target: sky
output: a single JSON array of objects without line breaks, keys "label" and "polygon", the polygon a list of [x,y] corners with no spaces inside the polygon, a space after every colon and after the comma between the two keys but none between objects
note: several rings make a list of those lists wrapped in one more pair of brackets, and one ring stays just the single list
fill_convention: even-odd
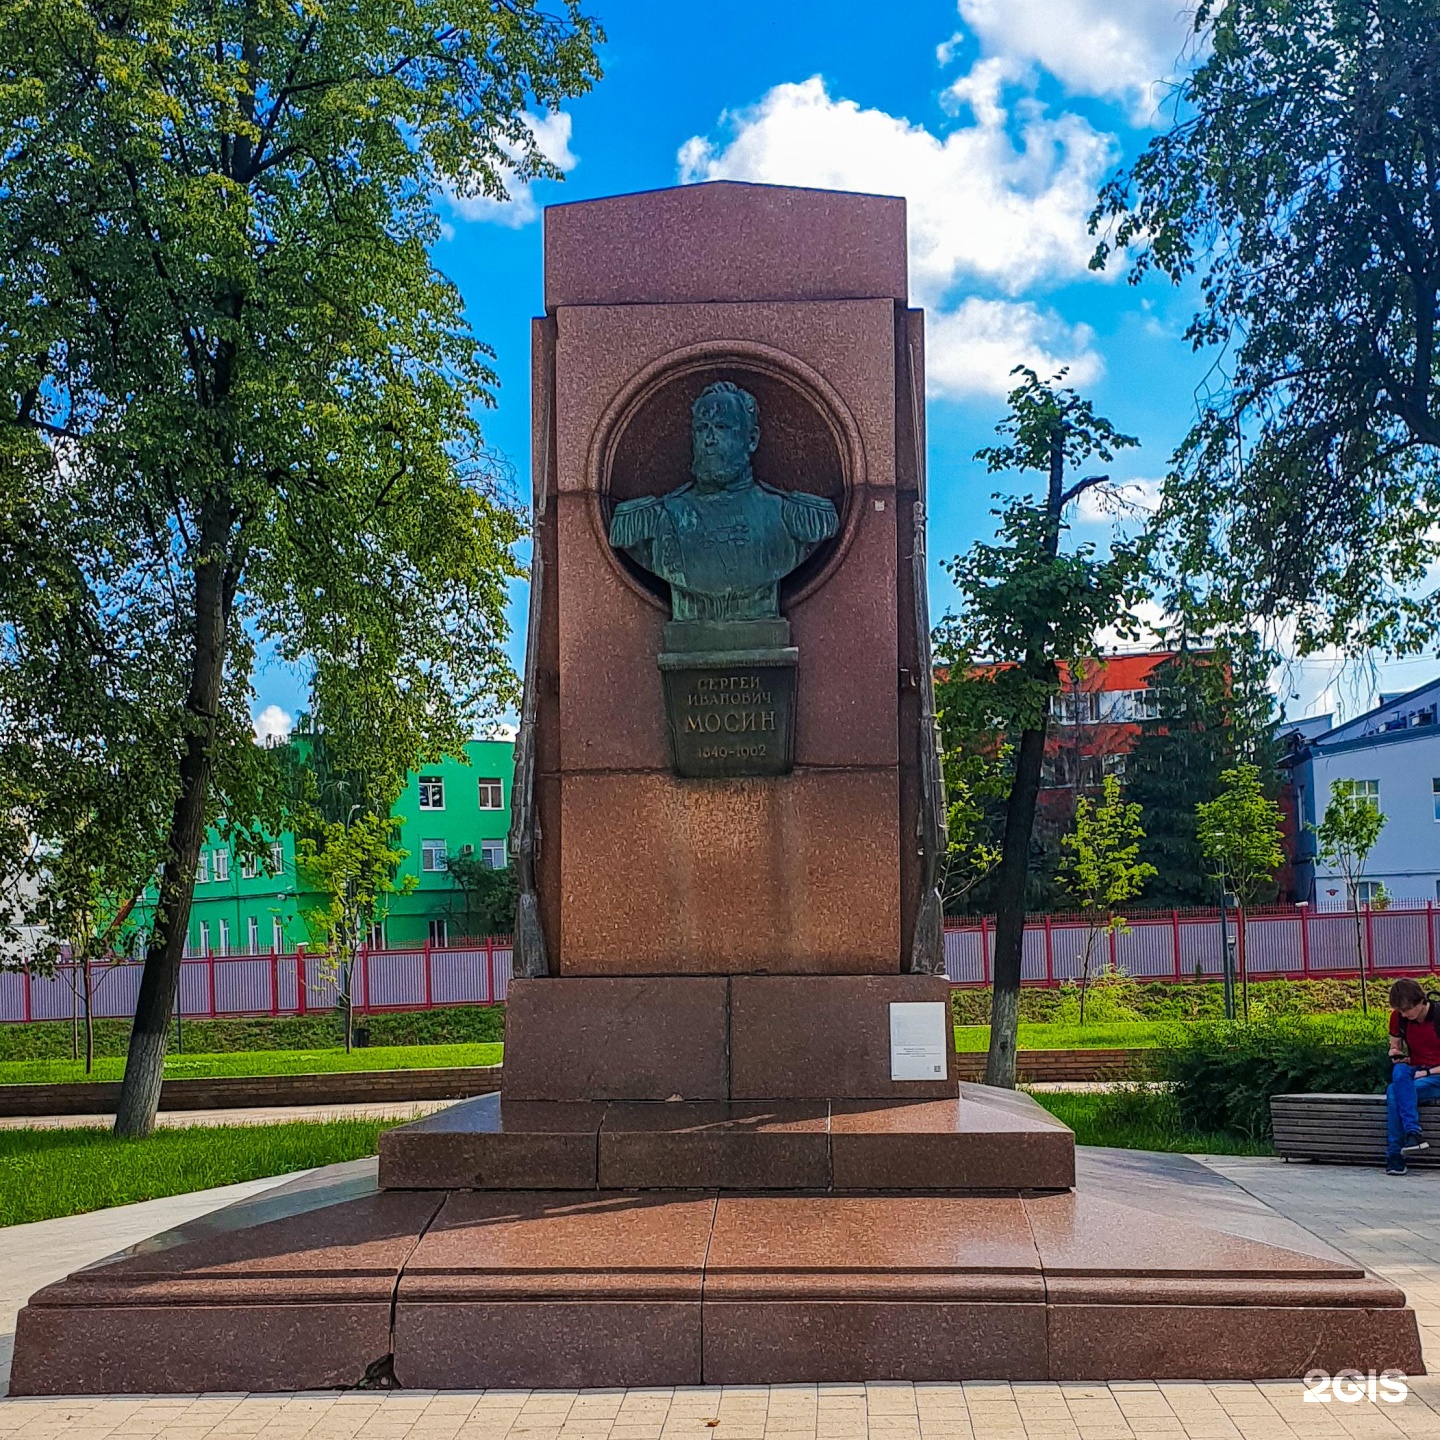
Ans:
[{"label": "sky", "polygon": [[[532,117],[537,139],[565,180],[511,183],[511,201],[442,202],[443,234],[434,261],[460,287],[474,332],[495,350],[496,406],[482,415],[488,446],[512,472],[518,494],[529,491],[529,324],[542,310],[542,212],[546,205],[717,178],[900,194],[908,201],[911,302],[926,309],[932,616],[941,617],[955,598],[939,563],[993,532],[992,491],[1024,487],[1019,477],[992,477],[972,458],[1003,414],[1011,366],[1024,363],[1048,377],[1066,365],[1070,382],[1121,430],[1141,439],[1109,468],[1143,505],[1191,421],[1212,360],[1183,340],[1195,294],[1157,279],[1132,287],[1119,269],[1093,273],[1087,221],[1099,185],[1168,122],[1173,81],[1193,53],[1183,0],[915,0],[884,7],[841,0],[735,0],[707,7],[666,0],[590,0],[606,34],[599,85],[555,114]],[[1359,713],[1378,691],[1411,689],[1440,670],[1429,657],[1343,666],[1332,656],[1288,666],[1275,683],[1289,716]],[[256,675],[257,728],[272,733],[305,704],[302,676],[268,663]],[[1106,542],[1114,519],[1083,508],[1074,518],[1073,538]],[[522,666],[526,587],[513,587],[510,654]]]}]

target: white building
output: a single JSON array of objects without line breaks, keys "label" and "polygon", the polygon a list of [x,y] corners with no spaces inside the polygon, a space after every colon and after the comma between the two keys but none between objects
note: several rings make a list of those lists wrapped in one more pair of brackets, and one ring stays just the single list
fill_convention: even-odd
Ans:
[{"label": "white building", "polygon": [[1346,904],[1344,878],[1318,862],[1312,826],[1318,824],[1337,782],[1375,803],[1387,820],[1357,886],[1361,902],[1372,898],[1381,884],[1394,901],[1437,900],[1440,892],[1440,678],[1402,695],[1382,698],[1382,705],[1341,725],[1316,730],[1313,722],[1303,721],[1282,731],[1288,748],[1283,764],[1293,780],[1296,827],[1295,896],[1324,909]]}]

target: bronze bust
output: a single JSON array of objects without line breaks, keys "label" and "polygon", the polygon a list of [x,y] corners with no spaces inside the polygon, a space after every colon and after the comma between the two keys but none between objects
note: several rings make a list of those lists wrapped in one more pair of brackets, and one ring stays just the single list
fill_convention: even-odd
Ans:
[{"label": "bronze bust", "polygon": [[703,390],[692,406],[692,480],[667,494],[624,501],[616,507],[610,527],[610,543],[670,584],[674,621],[746,621],[778,618],[778,583],[839,528],[835,506],[823,496],[776,489],[756,479],[750,462],[759,440],[759,408],[754,396],[730,382],[717,382]]}]

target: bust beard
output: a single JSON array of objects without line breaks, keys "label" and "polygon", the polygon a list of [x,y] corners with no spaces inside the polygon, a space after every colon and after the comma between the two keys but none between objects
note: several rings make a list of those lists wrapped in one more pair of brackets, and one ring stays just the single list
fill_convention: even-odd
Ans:
[{"label": "bust beard", "polygon": [[748,458],[738,467],[727,466],[719,457],[696,454],[693,459],[691,473],[697,489],[703,493],[717,493],[728,490],[738,490],[755,484],[751,463]]}]

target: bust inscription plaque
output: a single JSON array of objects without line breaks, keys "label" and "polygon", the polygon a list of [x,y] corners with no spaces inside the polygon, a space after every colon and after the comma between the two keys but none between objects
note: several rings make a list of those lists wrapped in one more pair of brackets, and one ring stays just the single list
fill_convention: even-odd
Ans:
[{"label": "bust inscription plaque", "polygon": [[755,479],[751,461],[760,436],[758,405],[753,396],[728,381],[707,386],[692,406],[692,480],[671,492],[623,502],[615,508],[609,542],[670,585],[672,610],[658,662],[664,681],[672,764],[679,775],[694,778],[784,775],[793,767],[794,693],[798,654],[778,605],[779,582],[839,529],[836,508],[825,497],[776,489]]}]

